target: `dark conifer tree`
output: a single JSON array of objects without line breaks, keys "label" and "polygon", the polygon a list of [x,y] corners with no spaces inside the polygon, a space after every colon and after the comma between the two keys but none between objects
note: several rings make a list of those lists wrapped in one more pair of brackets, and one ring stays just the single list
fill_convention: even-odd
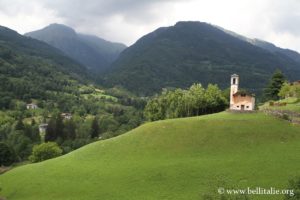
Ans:
[{"label": "dark conifer tree", "polygon": [[76,125],[75,123],[72,119],[67,121],[66,120],[64,132],[64,138],[62,139],[71,139],[71,140],[75,139],[76,135]]},{"label": "dark conifer tree", "polygon": [[98,121],[98,119],[99,118],[95,117],[92,123],[91,130],[91,138],[97,138],[99,137],[100,129]]},{"label": "dark conifer tree", "polygon": [[64,126],[63,119],[60,113],[59,114],[58,113],[56,117],[55,130],[57,138],[59,137],[63,139],[64,139]]},{"label": "dark conifer tree", "polygon": [[280,70],[276,70],[270,80],[264,93],[266,100],[278,100],[279,98],[278,94],[281,88],[285,81],[286,80],[284,75],[283,74]]},{"label": "dark conifer tree", "polygon": [[55,117],[52,117],[49,122],[46,130],[45,138],[45,142],[51,141],[55,141],[57,138],[56,130]]}]

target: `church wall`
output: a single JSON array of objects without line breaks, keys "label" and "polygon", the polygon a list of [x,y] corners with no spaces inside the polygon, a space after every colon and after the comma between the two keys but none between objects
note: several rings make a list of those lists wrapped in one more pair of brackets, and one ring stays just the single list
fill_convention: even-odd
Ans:
[{"label": "church wall", "polygon": [[245,97],[238,95],[239,96],[234,96],[233,99],[233,104],[231,104],[230,109],[235,110],[242,110],[242,105],[244,105],[244,110],[254,110],[255,100],[255,98],[250,96],[245,96]]}]

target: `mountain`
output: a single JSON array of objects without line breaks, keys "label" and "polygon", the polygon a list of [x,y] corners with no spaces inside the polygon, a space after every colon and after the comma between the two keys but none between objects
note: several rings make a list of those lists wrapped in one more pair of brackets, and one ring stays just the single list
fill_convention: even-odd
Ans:
[{"label": "mountain", "polygon": [[[262,186],[266,188],[274,187],[279,189],[288,188],[288,181],[295,176],[299,170],[300,153],[294,153],[300,151],[300,131],[299,127],[287,122],[261,113],[244,114],[224,113],[226,112],[207,116],[161,121],[145,124],[121,136],[106,140],[96,142],[63,156],[40,163],[17,167],[0,176],[1,190],[0,196],[10,200],[49,200],[58,199],[87,200],[100,199],[111,200],[170,199],[174,200],[193,199],[231,199],[232,195],[224,196],[217,193],[217,188],[223,188],[230,189]],[[262,199],[284,199],[282,195],[274,195],[270,198],[269,195],[261,195]],[[243,196],[234,195],[234,199],[248,199]],[[255,195],[246,196],[252,199]]]},{"label": "mountain", "polygon": [[69,89],[76,83],[85,82],[89,76],[85,67],[67,57],[59,50],[43,42],[23,36],[8,28],[0,26],[0,97],[0,107],[8,107],[11,99],[17,99],[28,100],[32,98],[36,98],[40,99],[49,97],[50,92],[57,92]]},{"label": "mountain", "polygon": [[109,85],[121,85],[130,90],[142,95],[150,95],[161,90],[164,87],[187,87],[196,82],[199,82],[206,86],[209,83],[216,83],[223,88],[229,87],[229,78],[231,74],[236,73],[240,75],[242,87],[257,93],[261,92],[271,75],[277,68],[282,70],[287,76],[291,80],[299,79],[300,73],[300,64],[297,59],[292,57],[292,53],[284,53],[270,50],[257,43],[255,45],[250,42],[229,33],[219,28],[209,24],[200,22],[178,22],[175,26],[160,28],[151,33],[147,34],[121,53],[118,59],[114,62],[104,78],[104,82]]},{"label": "mountain", "polygon": [[102,71],[108,68],[110,65],[126,47],[125,45],[118,43],[112,43],[95,36],[76,33],[73,29],[64,25],[58,24],[52,24],[42,29],[25,34],[25,35],[45,42],[59,49],[71,58],[77,61],[89,69],[93,71]]},{"label": "mountain", "polygon": [[254,39],[249,41],[254,45],[258,46],[267,50],[273,53],[277,54],[281,54],[286,56],[290,58],[299,63],[300,63],[300,54],[297,52],[289,49],[285,49],[278,47],[271,43],[258,39]]},{"label": "mountain", "polygon": [[259,39],[255,38],[255,39],[248,38],[246,37],[231,31],[230,31],[218,26],[216,26],[216,27],[233,36],[250,43],[253,45],[260,47],[273,53],[283,54],[284,55],[289,57],[297,62],[299,62],[300,64],[300,54],[297,52],[289,49],[285,49],[278,47],[275,45],[269,42]]}]

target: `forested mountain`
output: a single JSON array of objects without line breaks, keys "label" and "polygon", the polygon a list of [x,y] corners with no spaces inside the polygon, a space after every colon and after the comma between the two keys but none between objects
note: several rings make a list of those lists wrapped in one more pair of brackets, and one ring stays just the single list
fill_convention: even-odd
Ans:
[{"label": "forested mountain", "polygon": [[195,82],[199,82],[205,85],[209,83],[217,83],[220,87],[225,88],[229,86],[229,78],[231,74],[236,73],[240,75],[242,87],[258,92],[262,90],[270,76],[277,68],[282,70],[290,79],[297,79],[300,75],[300,65],[298,61],[285,53],[273,51],[258,44],[254,45],[247,41],[232,35],[221,29],[206,23],[198,22],[178,22],[175,26],[159,28],[153,32],[146,35],[140,39],[133,45],[122,52],[118,59],[114,62],[110,70],[106,75],[104,80],[107,84],[112,85],[119,84],[142,95],[148,95],[158,91],[165,87],[186,87]]},{"label": "forested mountain", "polygon": [[88,76],[85,67],[77,63],[66,56],[59,50],[43,42],[23,36],[12,30],[1,26],[0,29],[0,81],[1,107],[8,107],[11,99],[15,99],[28,100],[32,98],[45,98],[49,92],[53,91],[57,92],[62,91],[76,82],[84,81]]},{"label": "forested mountain", "polygon": [[[1,148],[5,147],[11,156],[7,156],[8,161],[5,165],[26,160],[31,153],[33,145],[39,144],[47,141],[55,142],[63,149],[63,153],[67,153],[84,145],[101,138],[108,138],[118,135],[138,126],[143,120],[142,110],[145,102],[137,98],[127,91],[117,88],[103,89],[101,86],[93,84],[85,67],[72,60],[58,49],[51,46],[44,42],[21,35],[16,32],[5,27],[0,27],[0,144]],[[0,161],[1,166],[3,163],[3,155]],[[38,128],[43,127],[44,131]]]},{"label": "forested mountain", "polygon": [[42,29],[25,34],[25,35],[45,42],[61,50],[67,55],[73,59],[77,61],[91,70],[96,71],[102,71],[108,68],[112,62],[116,59],[120,52],[124,50],[126,47],[125,45],[118,43],[114,43],[107,41],[95,36],[89,35],[80,34],[76,33],[73,29],[64,25],[58,24],[52,24]]}]

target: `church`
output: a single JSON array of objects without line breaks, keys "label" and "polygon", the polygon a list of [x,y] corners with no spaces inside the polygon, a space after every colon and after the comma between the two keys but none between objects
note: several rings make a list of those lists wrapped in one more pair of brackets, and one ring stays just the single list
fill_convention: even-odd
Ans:
[{"label": "church", "polygon": [[239,91],[238,86],[239,88],[239,77],[237,74],[233,74],[231,77],[230,99],[230,110],[249,111],[253,111],[255,108],[255,95],[244,91]]}]

